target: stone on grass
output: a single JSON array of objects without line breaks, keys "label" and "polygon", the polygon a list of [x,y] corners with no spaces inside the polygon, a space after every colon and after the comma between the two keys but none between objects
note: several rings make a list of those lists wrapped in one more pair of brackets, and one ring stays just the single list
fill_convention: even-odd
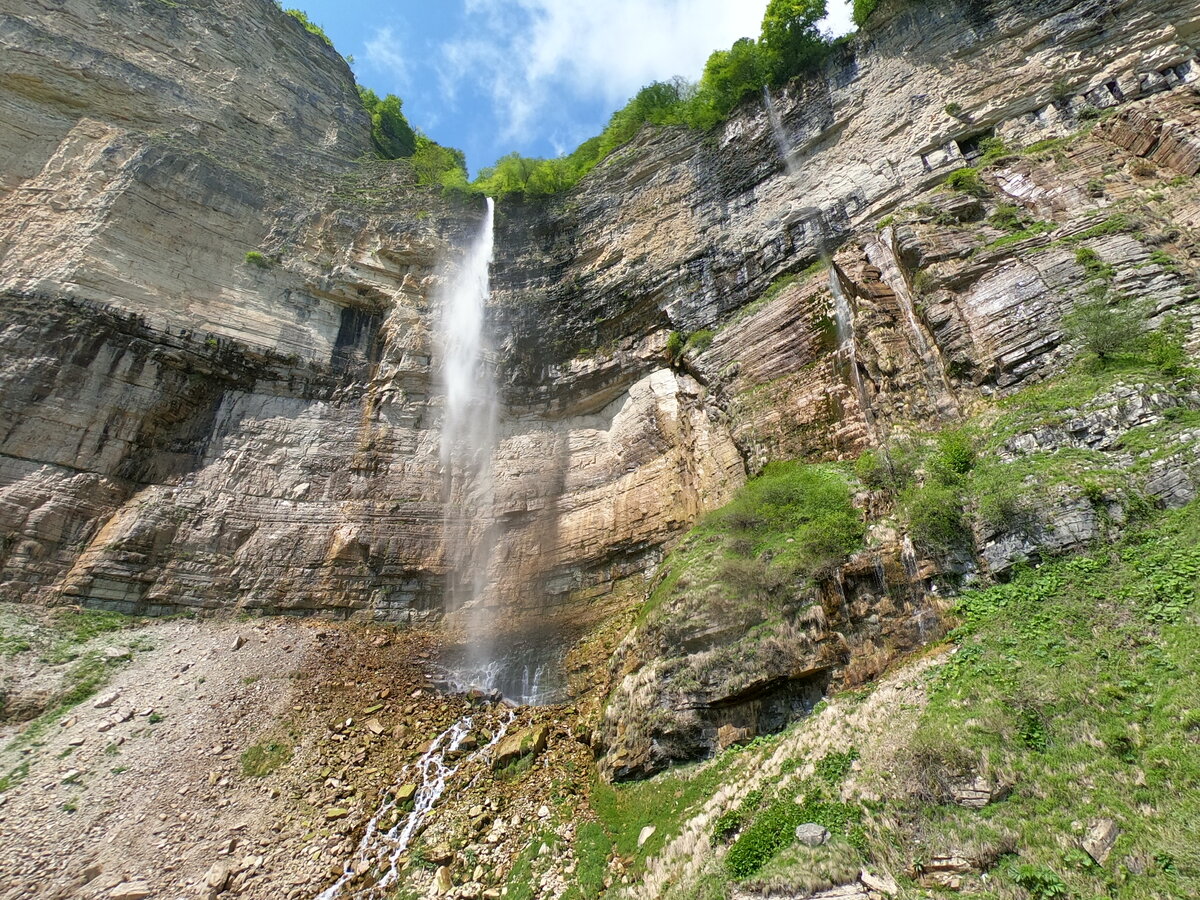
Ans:
[{"label": "stone on grass", "polygon": [[1114,821],[1110,819],[1101,819],[1092,823],[1091,827],[1082,842],[1082,847],[1097,864],[1103,866],[1108,858],[1120,834],[1120,830]]},{"label": "stone on grass", "polygon": [[798,825],[795,831],[796,840],[807,847],[818,847],[827,843],[830,838],[830,832],[824,826],[813,823]]}]

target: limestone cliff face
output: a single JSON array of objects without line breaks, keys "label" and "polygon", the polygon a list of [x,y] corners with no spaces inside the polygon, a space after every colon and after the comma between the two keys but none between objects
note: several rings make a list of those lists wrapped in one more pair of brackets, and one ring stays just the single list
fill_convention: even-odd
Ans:
[{"label": "limestone cliff face", "polygon": [[[498,213],[493,305],[504,397],[494,514],[501,534],[493,571],[503,609],[587,627],[640,599],[665,548],[771,458],[848,458],[888,435],[953,420],[981,397],[1041,380],[1065,362],[1060,319],[1085,293],[1068,235],[1087,235],[1141,185],[1130,161],[1144,157],[1165,176],[1200,171],[1198,11],[1183,2],[963,2],[883,5],[863,39],[819,76],[774,97],[794,158],[784,166],[762,104],[748,103],[715,134],[647,129],[564,197],[504,202]],[[439,393],[433,326],[438,291],[482,213],[482,203],[452,203],[417,185],[407,165],[369,162],[369,129],[343,60],[266,0],[222,0],[178,8],[151,0],[23,2],[0,12],[0,293],[0,577],[6,597],[154,612],[238,606],[269,612],[317,611],[405,620],[440,612],[448,561],[443,535],[464,502],[446,491],[438,457]],[[1200,207],[1191,181],[1162,187],[1163,202],[1139,230],[1099,230],[1089,246],[1119,269],[1125,292],[1192,315]],[[1020,146],[1069,133],[1110,107],[1122,108],[1067,157],[1018,156],[988,170],[989,201],[934,190],[949,173],[977,159],[986,136]],[[813,634],[812,653],[836,644],[869,653],[912,609],[891,609],[866,576],[849,576],[850,601]],[[624,709],[670,695],[637,673],[670,648],[641,645],[633,635],[614,673],[630,680]],[[983,221],[1003,199],[1054,228],[1015,244]],[[711,345],[670,364],[669,333],[714,329]],[[875,547],[896,581],[908,579],[895,534]],[[652,766],[648,731],[623,748],[635,765]],[[1037,533],[993,540],[994,546],[1037,547]],[[1013,554],[1001,549],[981,562],[1001,569]],[[1167,249],[1180,263],[1164,267],[1154,251]]]},{"label": "limestone cliff face", "polygon": [[[6,595],[154,613],[238,605],[270,612],[313,610],[401,619],[441,611],[445,520],[462,498],[445,496],[438,458],[438,390],[431,330],[437,290],[482,211],[482,203],[449,208],[436,192],[418,189],[407,166],[365,162],[370,130],[341,57],[265,0],[176,7],[155,2],[15,4],[0,19],[4,47],[2,164],[3,351],[2,552]],[[644,570],[661,545],[740,483],[743,467],[734,445],[703,409],[702,388],[690,377],[652,366],[613,392],[578,390],[571,415],[519,408],[505,419],[500,450],[497,512],[507,533],[496,573],[518,603],[541,607],[531,586],[560,597]]]}]

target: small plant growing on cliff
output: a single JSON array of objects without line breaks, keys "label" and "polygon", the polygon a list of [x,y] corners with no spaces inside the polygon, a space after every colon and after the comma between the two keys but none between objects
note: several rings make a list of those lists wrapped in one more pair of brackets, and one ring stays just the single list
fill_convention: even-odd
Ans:
[{"label": "small plant growing on cliff", "polygon": [[293,8],[284,10],[286,14],[294,19],[302,25],[306,31],[318,37],[328,46],[333,48],[333,42],[321,26],[310,20],[304,11]]},{"label": "small plant growing on cliff", "polygon": [[1176,376],[1183,373],[1189,360],[1185,345],[1188,329],[1182,322],[1173,319],[1168,321],[1159,329],[1146,335],[1146,356],[1153,365],[1168,376]]},{"label": "small plant growing on cliff", "polygon": [[272,264],[271,260],[261,252],[257,251],[248,251],[245,256],[245,262],[250,265],[260,269],[267,269],[271,268]]},{"label": "small plant growing on cliff", "polygon": [[1014,233],[1021,231],[1026,228],[1029,220],[1024,214],[1022,209],[1014,204],[1008,203],[1000,203],[995,211],[988,219],[988,223],[996,228]]},{"label": "small plant growing on cliff", "polygon": [[939,435],[937,452],[931,462],[931,469],[936,478],[944,484],[953,484],[973,469],[976,461],[976,454],[973,443],[968,435],[959,430],[950,430]]},{"label": "small plant growing on cliff", "polygon": [[715,337],[715,332],[710,329],[702,329],[690,335],[686,342],[684,349],[684,353],[691,352],[702,353],[710,347]]},{"label": "small plant growing on cliff", "polygon": [[874,12],[879,4],[879,0],[853,0],[852,13],[853,22],[858,28],[862,28]]},{"label": "small plant growing on cliff", "polygon": [[1087,247],[1081,247],[1076,251],[1075,258],[1077,263],[1087,273],[1088,277],[1109,281],[1115,276],[1115,269],[1103,261],[1095,251]]},{"label": "small plant growing on cliff", "polygon": [[1103,363],[1132,348],[1142,330],[1142,318],[1133,310],[1112,305],[1105,299],[1097,299],[1079,304],[1063,318],[1064,331],[1071,342]]},{"label": "small plant growing on cliff", "polygon": [[959,118],[963,116],[963,107],[958,102],[950,102],[945,107],[945,112],[952,117]]},{"label": "small plant growing on cliff", "polygon": [[667,341],[665,350],[667,357],[671,364],[675,364],[682,358],[686,344],[687,339],[680,331],[673,331],[669,336]]},{"label": "small plant growing on cliff", "polygon": [[950,174],[944,183],[947,189],[977,197],[985,197],[989,193],[977,169],[973,168],[963,168]]},{"label": "small plant growing on cliff", "polygon": [[971,532],[966,520],[961,498],[955,489],[939,483],[931,483],[921,488],[908,491],[901,504],[913,543],[924,553],[938,555],[959,552],[969,547],[971,540]]}]

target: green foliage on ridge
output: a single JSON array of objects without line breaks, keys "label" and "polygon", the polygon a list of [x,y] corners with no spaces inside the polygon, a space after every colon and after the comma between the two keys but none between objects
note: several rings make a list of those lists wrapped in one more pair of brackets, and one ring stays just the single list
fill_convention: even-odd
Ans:
[{"label": "green foliage on ridge", "polygon": [[382,157],[388,159],[411,157],[417,149],[417,136],[402,112],[402,101],[396,96],[391,94],[381,98],[373,91],[360,85],[358,91],[361,100],[372,121],[372,137],[376,147]]},{"label": "green foliage on ridge", "polygon": [[[311,20],[304,11],[295,8],[283,9],[286,14],[294,19],[302,25],[306,31],[320,38],[325,44],[331,48],[334,46],[333,42],[321,26]],[[280,5],[277,0],[277,5]]]},{"label": "green foliage on ridge", "polygon": [[852,13],[852,17],[853,21],[857,27],[862,28],[878,6],[880,0],[853,0]]},{"label": "green foliage on ridge", "polygon": [[481,171],[472,188],[500,198],[509,194],[550,195],[572,187],[611,154],[636,136],[644,125],[684,126],[700,130],[711,129],[726,119],[743,100],[761,93],[763,89],[818,70],[840,42],[831,40],[817,31],[816,24],[826,13],[826,0],[772,0],[765,13],[759,39],[741,38],[728,50],[718,50],[709,57],[700,81],[695,85],[682,78],[653,83],[640,90],[624,107],[614,113],[601,134],[584,142],[571,154],[553,159],[526,158],[514,153]]}]

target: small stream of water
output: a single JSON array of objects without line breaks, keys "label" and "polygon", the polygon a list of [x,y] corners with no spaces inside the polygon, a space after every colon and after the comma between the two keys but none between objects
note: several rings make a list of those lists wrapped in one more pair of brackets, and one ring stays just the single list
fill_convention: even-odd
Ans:
[{"label": "small stream of water", "polygon": [[[333,900],[340,897],[348,897],[357,900],[378,900],[397,878],[399,858],[407,851],[449,783],[464,765],[487,753],[505,734],[515,714],[509,714],[487,744],[453,766],[446,757],[460,748],[464,740],[471,732],[474,720],[472,716],[464,717],[440,734],[420,759],[401,770],[399,779],[370,820],[354,855],[347,861],[343,874],[334,884],[319,895],[315,900]],[[380,825],[397,806],[395,794],[402,785],[415,783],[416,789],[411,810],[399,818],[393,827],[382,831]],[[385,869],[381,877],[370,885],[343,893],[349,882],[372,869]]]},{"label": "small stream of water", "polygon": [[769,88],[764,86],[763,91],[764,103],[771,126],[778,153],[784,164],[787,174],[791,176],[797,174],[793,156],[791,143],[788,139],[781,119],[775,107]]}]

